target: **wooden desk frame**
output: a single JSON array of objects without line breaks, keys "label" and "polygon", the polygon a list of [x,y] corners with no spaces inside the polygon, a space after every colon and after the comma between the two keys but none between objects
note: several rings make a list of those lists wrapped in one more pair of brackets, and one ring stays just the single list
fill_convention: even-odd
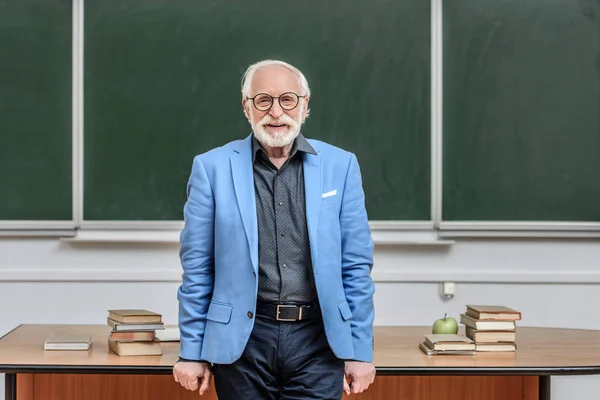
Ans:
[{"label": "wooden desk frame", "polygon": [[[525,349],[514,358],[490,355],[477,358],[461,356],[426,356],[417,349],[419,339],[429,327],[375,327],[375,348],[374,361],[378,376],[410,376],[419,377],[442,376],[483,376],[492,377],[505,376],[538,377],[538,400],[549,400],[551,396],[551,375],[585,375],[600,374],[600,331],[542,328],[518,328],[517,345]],[[94,330],[94,344],[98,357],[109,357],[105,363],[81,358],[89,364],[66,363],[62,364],[47,362],[40,344],[51,329],[69,329],[68,326],[40,325],[20,326],[0,338],[0,372],[5,373],[5,400],[17,400],[17,380],[19,374],[117,374],[140,375],[172,375],[172,365],[178,352],[178,344],[166,344],[166,353],[155,363],[139,358],[113,360],[111,365],[110,357],[117,357],[107,353],[104,335],[108,335],[109,327],[80,325],[78,329]],[[21,358],[15,355],[3,356],[3,351],[19,346],[33,353],[26,356],[35,362],[20,362]],[[11,340],[18,337],[20,330],[36,337],[31,342],[21,341],[12,347],[9,340],[2,340],[12,335]],[[116,362],[132,363],[128,365],[115,365]]]},{"label": "wooden desk frame", "polygon": [[[133,374],[156,375],[172,375],[172,369],[156,368],[103,368],[83,369],[77,368],[69,369],[51,366],[41,369],[37,366],[24,366],[17,369],[6,369],[6,366],[1,366],[0,371],[4,371],[5,375],[5,400],[17,400],[17,375],[20,373],[55,373],[98,374]],[[413,369],[404,369],[396,370],[392,368],[377,368],[377,376],[473,376],[526,375],[537,376],[539,380],[539,400],[551,400],[551,376],[548,371],[531,370],[527,371],[494,371],[454,369],[446,369],[443,371],[437,371]],[[600,368],[592,372],[578,371],[574,371],[567,373],[560,371],[560,375],[573,374],[573,375],[590,374],[600,374]]]}]

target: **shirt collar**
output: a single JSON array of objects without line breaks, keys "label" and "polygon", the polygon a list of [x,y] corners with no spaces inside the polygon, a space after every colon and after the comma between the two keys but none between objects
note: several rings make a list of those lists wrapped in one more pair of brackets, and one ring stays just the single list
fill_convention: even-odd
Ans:
[{"label": "shirt collar", "polygon": [[[317,154],[313,147],[303,135],[300,132],[294,141],[291,149],[290,158],[294,156],[298,150],[299,151],[314,155]],[[257,152],[260,150],[264,151],[259,141],[257,140],[255,135],[253,133],[252,137],[253,147],[252,155],[253,153],[253,164],[255,161]]]}]

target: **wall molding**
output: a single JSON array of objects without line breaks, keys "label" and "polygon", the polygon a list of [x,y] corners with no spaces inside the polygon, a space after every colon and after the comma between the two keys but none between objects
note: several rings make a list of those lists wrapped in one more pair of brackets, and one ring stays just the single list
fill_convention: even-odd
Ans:
[{"label": "wall molding", "polygon": [[112,268],[86,268],[82,269],[66,268],[10,268],[6,269],[0,269],[0,282],[166,282],[181,282],[181,270],[177,269],[161,268],[146,269],[130,268],[129,269],[123,268],[118,269]]},{"label": "wall molding", "polygon": [[[453,271],[443,270],[425,270],[421,269],[396,271],[392,270],[373,271],[373,279],[377,282],[387,283],[398,282],[427,282],[436,283],[445,282],[468,283],[490,283],[539,284],[600,284],[600,272],[590,271],[575,271],[563,272],[555,270],[526,271],[496,270],[483,271],[479,270],[457,270]],[[565,271],[570,268],[564,268]]]},{"label": "wall molding", "polygon": [[[495,270],[485,271],[468,269],[451,271],[419,268],[411,269],[404,268],[396,270],[390,269],[374,269],[372,275],[375,282],[384,283],[420,282],[438,283],[445,281],[461,283],[511,283],[518,284],[522,283],[555,284],[600,284],[600,271],[571,271],[566,267],[555,270],[525,271],[509,270]],[[0,270],[0,282],[149,282],[181,282],[181,270],[168,268],[141,269],[87,268],[78,270],[71,268],[5,268]]]}]

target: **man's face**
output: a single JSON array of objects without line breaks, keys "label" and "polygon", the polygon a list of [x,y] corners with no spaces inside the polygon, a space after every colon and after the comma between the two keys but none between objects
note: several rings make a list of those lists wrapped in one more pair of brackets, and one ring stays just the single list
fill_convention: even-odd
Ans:
[{"label": "man's face", "polygon": [[[286,94],[281,100],[282,107],[278,99],[274,98],[270,109],[263,112],[254,106],[252,100],[242,99],[245,113],[252,127],[254,133],[261,144],[272,147],[283,147],[291,144],[299,133],[308,108],[308,98],[300,98],[295,108],[287,110],[289,104],[293,104],[293,96],[288,93],[300,95],[301,89],[297,79],[293,72],[284,67],[278,66],[270,66],[259,69],[254,75],[251,83],[250,98],[261,94],[267,94],[273,97],[277,97]],[[261,108],[260,95],[256,100]],[[264,103],[267,107],[269,103]]]}]

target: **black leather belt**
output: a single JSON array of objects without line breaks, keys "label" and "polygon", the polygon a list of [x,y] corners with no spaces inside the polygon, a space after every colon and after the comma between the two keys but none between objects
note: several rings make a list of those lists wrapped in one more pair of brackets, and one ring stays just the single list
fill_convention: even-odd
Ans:
[{"label": "black leather belt", "polygon": [[263,303],[259,302],[257,305],[256,314],[262,315],[270,317],[279,321],[292,322],[314,318],[319,315],[319,308],[317,304],[299,305],[275,304]]}]

